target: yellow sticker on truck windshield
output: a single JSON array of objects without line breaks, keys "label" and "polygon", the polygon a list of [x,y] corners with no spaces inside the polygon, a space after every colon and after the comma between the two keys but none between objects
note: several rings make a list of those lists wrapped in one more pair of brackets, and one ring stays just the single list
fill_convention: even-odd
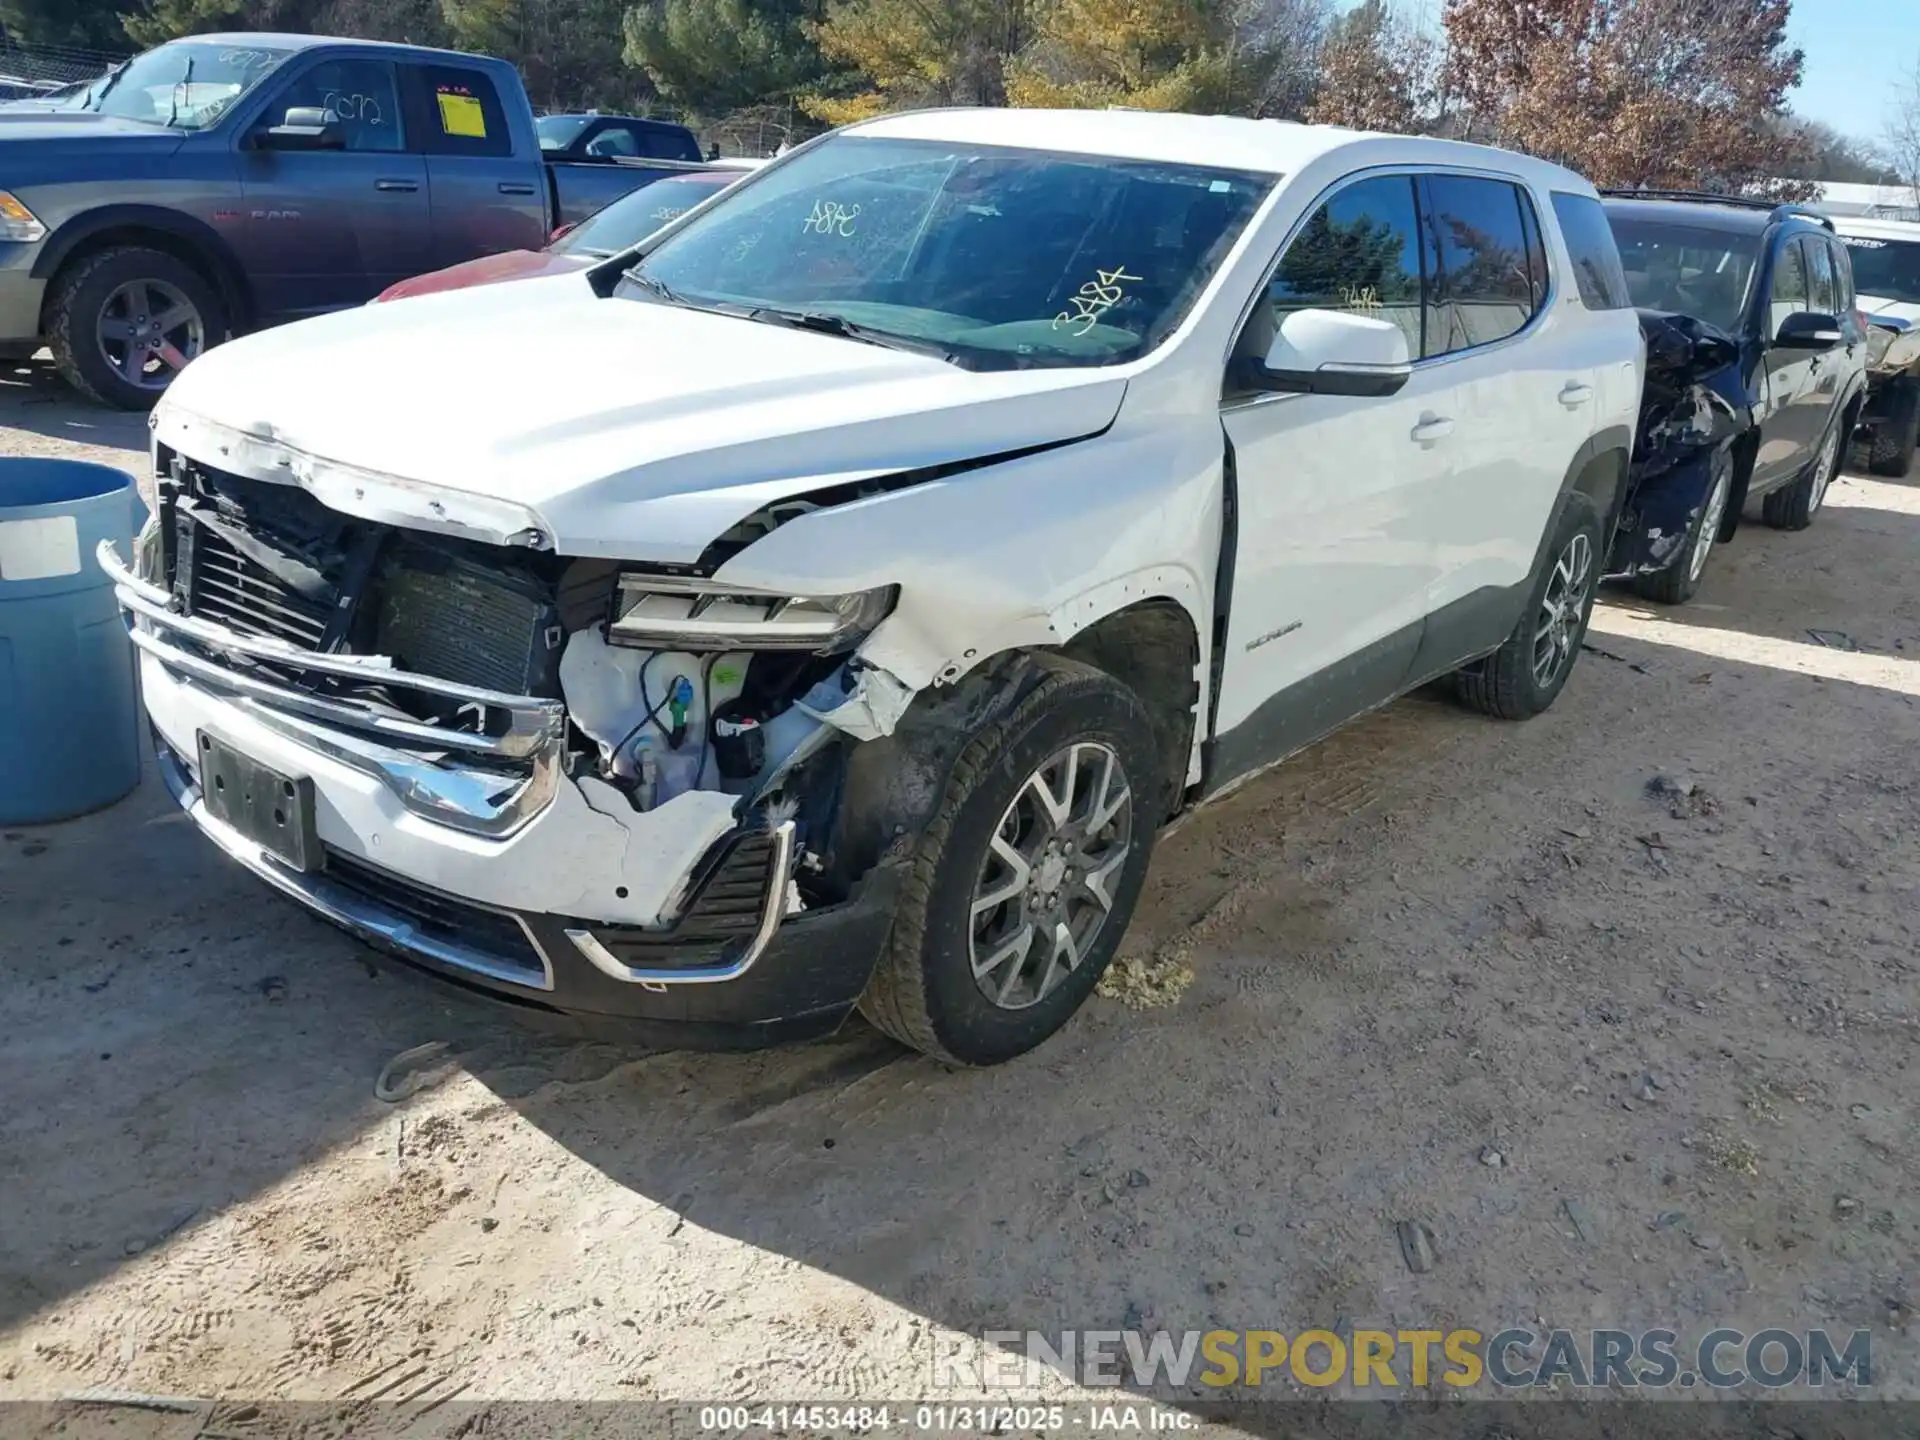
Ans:
[{"label": "yellow sticker on truck windshield", "polygon": [[436,94],[443,131],[450,136],[485,139],[486,135],[484,112],[479,100],[471,95],[452,92],[442,89]]}]

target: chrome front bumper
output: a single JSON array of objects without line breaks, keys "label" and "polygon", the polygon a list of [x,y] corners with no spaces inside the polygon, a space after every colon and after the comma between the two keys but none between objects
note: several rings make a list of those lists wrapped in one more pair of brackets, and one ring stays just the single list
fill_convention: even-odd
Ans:
[{"label": "chrome front bumper", "polygon": [[[415,815],[489,839],[511,835],[551,801],[558,781],[565,728],[564,707],[559,701],[488,691],[397,669],[379,657],[312,653],[270,639],[247,636],[182,615],[168,592],[133,574],[110,541],[99,544],[97,557],[130,621],[131,641],[174,674],[212,690],[286,737],[381,780]],[[321,697],[262,672],[232,669],[181,647],[182,640],[236,659],[296,666],[305,672],[429,694],[457,702],[479,721],[475,731],[426,724],[370,703]]]}]

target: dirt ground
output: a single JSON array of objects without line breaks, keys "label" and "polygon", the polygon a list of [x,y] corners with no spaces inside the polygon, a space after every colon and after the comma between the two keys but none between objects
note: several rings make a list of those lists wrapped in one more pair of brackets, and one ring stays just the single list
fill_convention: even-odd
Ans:
[{"label": "dirt ground", "polygon": [[[859,1400],[933,1395],[930,1351],[991,1329],[1569,1327],[1870,1329],[1877,1393],[1920,1398],[1912,1321],[1920,1287],[1920,982],[1914,932],[1920,881],[1920,483],[1846,478],[1808,533],[1748,527],[1714,559],[1698,602],[1662,613],[1612,594],[1558,707],[1529,725],[1497,725],[1422,694],[1370,717],[1164,838],[1126,953],[1186,962],[1195,978],[1176,1005],[1140,1010],[1100,997],[1041,1051],[991,1072],[950,1073],[859,1027],[823,1045],[740,1057],[657,1053],[531,1035],[439,987],[387,968],[218,858],[149,782],[109,813],[0,840],[0,1184],[0,1396],[51,1400],[92,1387],[180,1396],[402,1401],[420,1413],[447,1399]],[[0,452],[86,453],[139,469],[145,423],[76,405],[41,375],[0,384]],[[395,1054],[434,1040],[447,1044],[411,1098],[382,1104],[374,1081]],[[1437,1259],[1413,1274],[1395,1237],[1401,1220],[1426,1224]]]}]

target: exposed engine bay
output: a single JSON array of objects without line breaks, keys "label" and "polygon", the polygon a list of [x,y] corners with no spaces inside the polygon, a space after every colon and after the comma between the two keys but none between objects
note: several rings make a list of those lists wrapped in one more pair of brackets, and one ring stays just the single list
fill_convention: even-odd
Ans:
[{"label": "exposed engine bay", "polygon": [[[1605,569],[1609,578],[1659,572],[1672,563],[1713,488],[1715,457],[1729,450],[1756,425],[1739,370],[1739,348],[1734,340],[1711,324],[1691,316],[1642,309],[1638,315],[1647,347],[1646,373],[1628,480],[1628,493]],[[1729,507],[1720,539],[1738,519],[1738,503]]]},{"label": "exposed engine bay", "polygon": [[[891,590],[822,598],[725,593],[693,569],[670,573],[440,536],[339,514],[301,487],[244,479],[161,449],[158,470],[160,510],[147,572],[190,618],[315,653],[375,658],[379,666],[489,691],[562,702],[566,712],[563,770],[603,812],[653,812],[692,790],[731,794],[743,829],[765,829],[792,818],[802,842],[831,832],[847,744],[890,734],[912,693],[851,653],[893,604]],[[500,722],[498,712],[409,686],[228,657],[267,670],[311,693],[379,707],[397,719],[485,735]],[[793,907],[837,899],[843,883],[796,888]],[[827,870],[815,854],[799,867],[803,875]]]}]

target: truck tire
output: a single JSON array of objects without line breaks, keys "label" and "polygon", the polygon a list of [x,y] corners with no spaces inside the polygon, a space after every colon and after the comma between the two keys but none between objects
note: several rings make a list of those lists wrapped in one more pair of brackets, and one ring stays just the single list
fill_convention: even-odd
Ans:
[{"label": "truck tire", "polygon": [[1872,445],[1867,458],[1867,468],[1876,475],[1902,479],[1907,475],[1920,442],[1920,379],[1906,375],[1889,386],[1886,417],[1873,429]]},{"label": "truck tire", "polygon": [[1161,786],[1158,752],[1149,715],[1136,694],[1099,670],[1059,656],[1040,656],[1045,675],[1007,715],[973,736],[952,769],[941,806],[918,843],[885,951],[858,1004],[865,1017],[893,1038],[949,1065],[982,1066],[1009,1060],[1049,1038],[1076,1012],[1107,967],[1131,919],[1153,845]]},{"label": "truck tire", "polygon": [[1720,532],[1733,486],[1735,465],[1730,449],[1722,449],[1712,456],[1710,489],[1684,540],[1667,566],[1660,571],[1635,577],[1634,586],[1639,595],[1660,604],[1675,605],[1685,603],[1697,592],[1708,558]]},{"label": "truck tire", "polygon": [[227,319],[219,293],[198,271],[169,253],[138,246],[119,246],[87,254],[69,263],[56,277],[51,288],[46,330],[57,369],[71,387],[95,402],[127,410],[151,409],[179,368],[225,335]]},{"label": "truck tire", "polygon": [[1601,519],[1585,495],[1569,495],[1529,591],[1527,602],[1513,632],[1496,652],[1454,673],[1454,689],[1461,702],[1490,716],[1510,720],[1524,720],[1547,710],[1564,687],[1579,654],[1597,592],[1602,540]]},{"label": "truck tire", "polygon": [[1823,503],[1827,487],[1840,468],[1843,415],[1837,411],[1830,420],[1812,460],[1792,483],[1766,496],[1762,505],[1762,519],[1774,529],[1796,531],[1807,528]]}]

